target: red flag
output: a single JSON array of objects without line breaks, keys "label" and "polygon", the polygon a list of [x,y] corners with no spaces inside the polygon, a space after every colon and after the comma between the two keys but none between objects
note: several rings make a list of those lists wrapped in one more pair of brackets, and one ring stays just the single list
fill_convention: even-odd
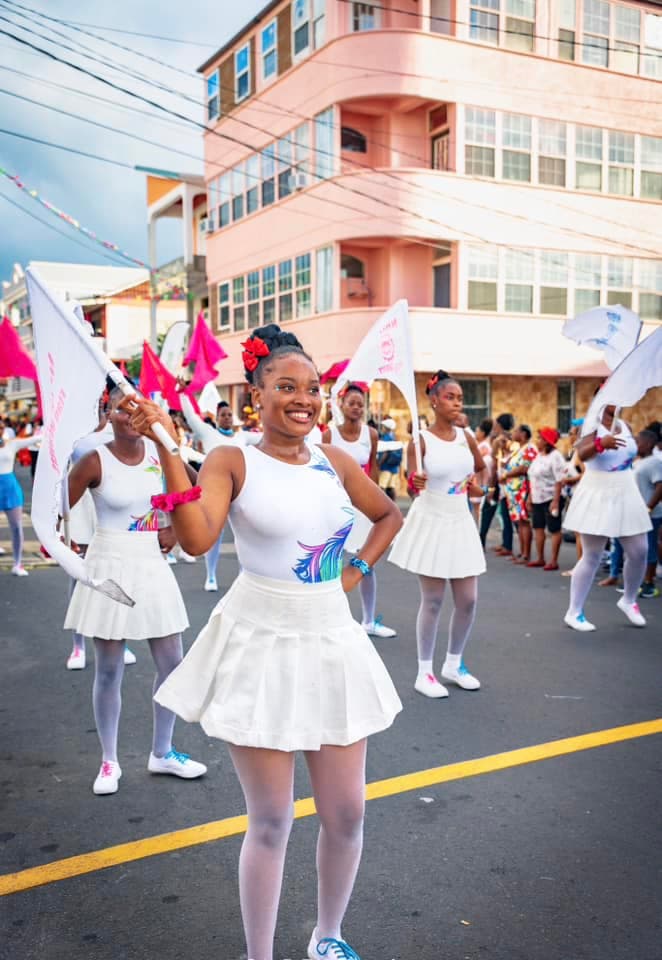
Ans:
[{"label": "red flag", "polygon": [[176,377],[167,370],[146,340],[143,346],[143,353],[139,384],[140,391],[148,398],[152,393],[159,392],[166,400],[170,409],[181,410],[181,405],[176,388],[177,384]]},{"label": "red flag", "polygon": [[23,346],[16,330],[7,316],[0,322],[0,377],[23,377],[38,382],[38,373],[34,362]]},{"label": "red flag", "polygon": [[196,325],[184,360],[184,364],[195,363],[194,375],[189,387],[190,391],[201,391],[207,383],[215,379],[217,375],[215,367],[220,360],[225,359],[227,355],[222,347],[214,337],[206,323],[202,311],[198,317]]},{"label": "red flag", "polygon": [[320,376],[320,383],[324,384],[330,380],[335,380],[342,374],[349,364],[350,360],[346,359],[335,363]]}]

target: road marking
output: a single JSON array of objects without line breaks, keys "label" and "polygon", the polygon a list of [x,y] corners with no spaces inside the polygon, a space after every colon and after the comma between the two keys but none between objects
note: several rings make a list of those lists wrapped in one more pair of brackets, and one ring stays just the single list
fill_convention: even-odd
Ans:
[{"label": "road marking", "polygon": [[[368,800],[383,798],[439,784],[477,776],[629,740],[662,733],[662,718],[655,720],[613,728],[518,749],[472,760],[464,761],[378,781],[368,784],[366,794]],[[247,828],[247,816],[241,815],[131,842],[56,861],[10,874],[0,875],[0,897],[138,860],[242,834]],[[316,813],[313,798],[307,798],[295,802],[295,820],[310,816]]]}]

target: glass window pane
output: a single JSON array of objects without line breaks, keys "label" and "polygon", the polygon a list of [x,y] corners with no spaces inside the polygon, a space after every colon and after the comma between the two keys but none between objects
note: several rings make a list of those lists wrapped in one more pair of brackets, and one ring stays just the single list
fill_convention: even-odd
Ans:
[{"label": "glass window pane", "polygon": [[543,284],[567,286],[568,282],[568,269],[569,259],[568,254],[557,252],[543,252],[541,255],[541,281]]},{"label": "glass window pane", "polygon": [[503,146],[521,150],[531,150],[531,119],[525,116],[513,114],[503,114]]},{"label": "glass window pane", "polygon": [[639,311],[641,318],[648,319],[662,320],[662,296],[656,294],[640,293],[639,298]]},{"label": "glass window pane", "polygon": [[292,290],[292,260],[287,260],[280,263],[278,268],[279,276],[279,291]]},{"label": "glass window pane", "polygon": [[602,263],[602,258],[598,255],[575,255],[575,286],[580,287],[593,287],[599,289],[601,285]]},{"label": "glass window pane", "polygon": [[603,149],[603,134],[601,129],[590,127],[584,127],[578,126],[576,129],[576,155],[582,159],[595,160],[601,160]]},{"label": "glass window pane", "polygon": [[236,73],[239,74],[247,70],[249,65],[249,46],[248,44],[237,51],[235,61]]},{"label": "glass window pane", "polygon": [[629,196],[633,196],[633,169],[626,167],[609,167],[609,178],[608,193]]},{"label": "glass window pane", "polygon": [[262,271],[262,293],[263,297],[272,297],[276,291],[276,270],[275,265],[266,266]]},{"label": "glass window pane", "polygon": [[498,273],[498,251],[494,248],[487,246],[469,246],[467,251],[468,265],[468,275],[470,278],[483,279],[491,279],[496,281]]},{"label": "glass window pane", "polygon": [[331,310],[333,305],[333,248],[329,246],[316,251],[316,312],[320,313]]},{"label": "glass window pane", "polygon": [[234,329],[238,331],[245,329],[245,311],[244,307],[239,307],[234,309],[233,317],[234,323]]},{"label": "glass window pane", "polygon": [[470,37],[474,40],[478,40],[496,45],[498,44],[498,29],[499,19],[497,15],[491,14],[481,10],[472,9],[470,15]]},{"label": "glass window pane", "polygon": [[262,151],[262,178],[267,179],[273,176],[275,172],[276,158],[276,145],[274,144]]},{"label": "glass window pane", "polygon": [[560,29],[559,32],[558,55],[559,59],[567,61],[575,61],[575,31]]},{"label": "glass window pane", "polygon": [[576,23],[576,0],[559,0],[559,22],[560,26],[572,30],[574,30]]},{"label": "glass window pane", "polygon": [[531,284],[534,278],[534,253],[527,251],[520,251],[509,249],[505,250],[505,277],[507,281]]},{"label": "glass window pane", "polygon": [[247,276],[247,296],[249,301],[258,299],[260,294],[260,275],[259,271],[251,271]]},{"label": "glass window pane", "polygon": [[560,158],[539,156],[539,183],[547,185],[566,186],[566,161]]},{"label": "glass window pane", "polygon": [[601,191],[602,187],[602,169],[600,165],[580,162],[576,162],[576,187],[579,189]]},{"label": "glass window pane", "polygon": [[632,305],[632,291],[608,291],[607,298],[607,305],[619,305],[631,309]]},{"label": "glass window pane", "polygon": [[259,207],[259,187],[255,186],[247,191],[246,196],[246,213],[249,214],[255,212]]},{"label": "glass window pane", "polygon": [[644,76],[655,79],[662,80],[662,57],[659,51],[646,49],[642,55],[641,61],[642,65],[642,72]]},{"label": "glass window pane", "polygon": [[465,146],[465,173],[470,176],[481,177],[488,177],[493,178],[495,175],[495,149],[486,147]]},{"label": "glass window pane", "polygon": [[614,6],[614,35],[616,39],[629,42],[639,43],[641,27],[640,22],[640,12],[636,8],[619,5]]},{"label": "glass window pane", "polygon": [[566,124],[561,122],[546,120],[539,120],[538,127],[538,148],[540,153],[549,156],[566,157]]},{"label": "glass window pane", "polygon": [[293,313],[292,295],[290,294],[279,296],[279,322],[282,324],[292,319]]},{"label": "glass window pane", "polygon": [[219,285],[218,291],[219,301],[221,304],[229,302],[229,294],[230,288],[229,283],[224,283]]},{"label": "glass window pane", "polygon": [[654,291],[658,293],[662,293],[662,261],[656,260],[639,260],[639,285],[641,289],[648,291]]},{"label": "glass window pane", "polygon": [[639,50],[638,46],[621,42],[622,41],[615,41],[614,47],[611,52],[611,59],[610,66],[615,71],[634,74],[638,74],[639,70]]},{"label": "glass window pane", "polygon": [[312,306],[311,289],[308,287],[296,291],[296,314],[297,318],[309,316],[312,311]]},{"label": "glass window pane", "polygon": [[536,5],[535,0],[506,0],[505,8],[507,13],[513,16],[531,20],[535,20],[536,10]]},{"label": "glass window pane", "polygon": [[264,325],[274,322],[276,322],[276,300],[272,298],[263,301],[263,321]]},{"label": "glass window pane", "polygon": [[244,214],[244,199],[243,195],[239,195],[241,196],[234,197],[232,203],[232,217],[235,221],[243,218]]},{"label": "glass window pane", "polygon": [[534,50],[534,29],[535,23],[511,17],[507,17],[505,21],[505,32],[504,43],[509,49],[528,52]]},{"label": "glass window pane", "polygon": [[567,290],[553,287],[541,287],[540,292],[540,302],[541,300],[540,313],[545,314],[566,315],[567,311]]},{"label": "glass window pane", "polygon": [[532,313],[533,309],[533,287],[524,285],[505,284],[505,307],[507,311],[528,313]]},{"label": "glass window pane", "polygon": [[468,286],[468,309],[475,310],[496,311],[497,307],[497,284],[470,280]]},{"label": "glass window pane", "polygon": [[655,173],[642,171],[641,176],[641,197],[644,198],[662,200],[662,173]]},{"label": "glass window pane", "polygon": [[297,287],[309,285],[311,281],[311,256],[309,253],[296,257],[296,285]]},{"label": "glass window pane", "polygon": [[632,286],[633,272],[633,260],[619,257],[608,257],[608,288],[626,289]]},{"label": "glass window pane", "polygon": [[641,160],[642,168],[650,170],[662,172],[662,138],[658,138],[641,136]]},{"label": "glass window pane", "polygon": [[315,174],[322,179],[333,176],[334,170],[334,139],[333,120],[334,114],[332,107],[316,116],[314,120],[315,134]]},{"label": "glass window pane", "polygon": [[275,45],[276,39],[276,22],[274,19],[268,26],[263,29],[261,37],[262,50],[263,54],[272,49]]},{"label": "glass window pane", "polygon": [[483,110],[474,108],[467,107],[465,113],[465,139],[467,143],[495,146],[496,141],[496,115],[494,111]]},{"label": "glass window pane", "polygon": [[254,328],[260,326],[260,302],[249,303],[248,310],[248,328]]},{"label": "glass window pane", "polygon": [[242,276],[233,279],[233,304],[239,304],[243,303],[244,299],[245,284],[244,283],[244,277]]},{"label": "glass window pane", "polygon": [[634,135],[611,131],[608,133],[609,152],[608,157],[610,162],[629,164],[634,164]]},{"label": "glass window pane", "polygon": [[607,38],[597,37],[592,35],[584,34],[582,50],[582,60],[584,64],[608,67],[608,48],[609,42]]},{"label": "glass window pane", "polygon": [[306,23],[294,31],[294,54],[296,55],[303,52],[309,48],[309,24]]},{"label": "glass window pane", "polygon": [[581,313],[594,307],[599,305],[600,301],[600,291],[591,289],[575,289],[575,314]]},{"label": "glass window pane", "polygon": [[525,182],[529,182],[531,178],[531,159],[530,154],[515,152],[508,150],[503,150],[503,179]]},{"label": "glass window pane", "polygon": [[583,19],[584,29],[587,32],[599,34],[605,36],[609,36],[609,3],[604,0],[584,0],[584,15]]}]

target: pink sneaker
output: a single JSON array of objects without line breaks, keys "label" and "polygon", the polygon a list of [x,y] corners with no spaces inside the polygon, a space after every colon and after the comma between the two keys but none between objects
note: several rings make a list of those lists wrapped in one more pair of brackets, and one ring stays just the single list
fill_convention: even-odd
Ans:
[{"label": "pink sneaker", "polygon": [[629,604],[625,601],[625,597],[621,597],[617,603],[617,607],[621,610],[632,624],[638,627],[642,627],[646,626],[646,621],[641,613],[638,605],[636,602]]},{"label": "pink sneaker", "polygon": [[122,773],[120,766],[117,762],[107,761],[103,761],[101,765],[99,773],[96,778],[93,785],[93,792],[97,795],[102,795],[113,794],[118,791],[119,783]]},{"label": "pink sneaker", "polygon": [[438,699],[448,697],[449,693],[446,687],[440,683],[438,679],[431,673],[418,674],[415,684],[415,690],[428,698]]}]

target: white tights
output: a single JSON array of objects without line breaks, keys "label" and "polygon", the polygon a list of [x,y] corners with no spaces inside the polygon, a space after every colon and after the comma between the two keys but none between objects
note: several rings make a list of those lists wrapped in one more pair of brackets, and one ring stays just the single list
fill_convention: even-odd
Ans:
[{"label": "white tights", "polygon": [[376,604],[376,573],[373,571],[371,575],[362,577],[359,584],[359,590],[362,608],[362,622],[365,624],[373,624],[375,620]]},{"label": "white tights", "polygon": [[[576,616],[582,612],[600,562],[606,538],[582,533],[581,537],[583,553],[573,570],[570,587],[570,603],[568,614]],[[623,579],[625,601],[630,605],[635,602],[644,576],[647,556],[647,533],[619,538],[624,554]]]},{"label": "white tights", "polygon": [[[419,576],[419,582],[421,599],[416,622],[416,634],[419,661],[433,661],[441,610],[447,581],[443,579],[424,576]],[[474,622],[477,602],[477,576],[450,580],[454,604],[449,626],[448,654],[462,656]]]},{"label": "white tights", "polygon": [[[286,849],[293,820],[294,753],[229,745],[230,753],[244,794],[248,816],[248,825],[239,860],[239,882],[241,906],[248,958],[252,960],[273,960],[273,945]],[[345,747],[324,745],[319,750],[305,752],[320,824],[317,847],[318,903],[317,936],[340,938],[342,921],[351,895],[362,852],[365,787],[366,740]]]},{"label": "white tights", "polygon": [[8,521],[11,535],[14,566],[21,565],[24,539],[23,532],[23,510],[22,506],[18,506],[5,511]]},{"label": "white tights", "polygon": [[[121,709],[121,686],[124,669],[124,656],[125,642],[95,638],[95,673],[93,689],[93,707],[97,730],[102,749],[102,760],[117,762],[118,727]],[[148,640],[156,669],[153,688],[154,693],[176,666],[181,662],[183,654],[181,633]],[[153,701],[153,736],[152,751],[157,756],[165,756],[172,748],[172,736],[175,720],[175,714]]]}]

